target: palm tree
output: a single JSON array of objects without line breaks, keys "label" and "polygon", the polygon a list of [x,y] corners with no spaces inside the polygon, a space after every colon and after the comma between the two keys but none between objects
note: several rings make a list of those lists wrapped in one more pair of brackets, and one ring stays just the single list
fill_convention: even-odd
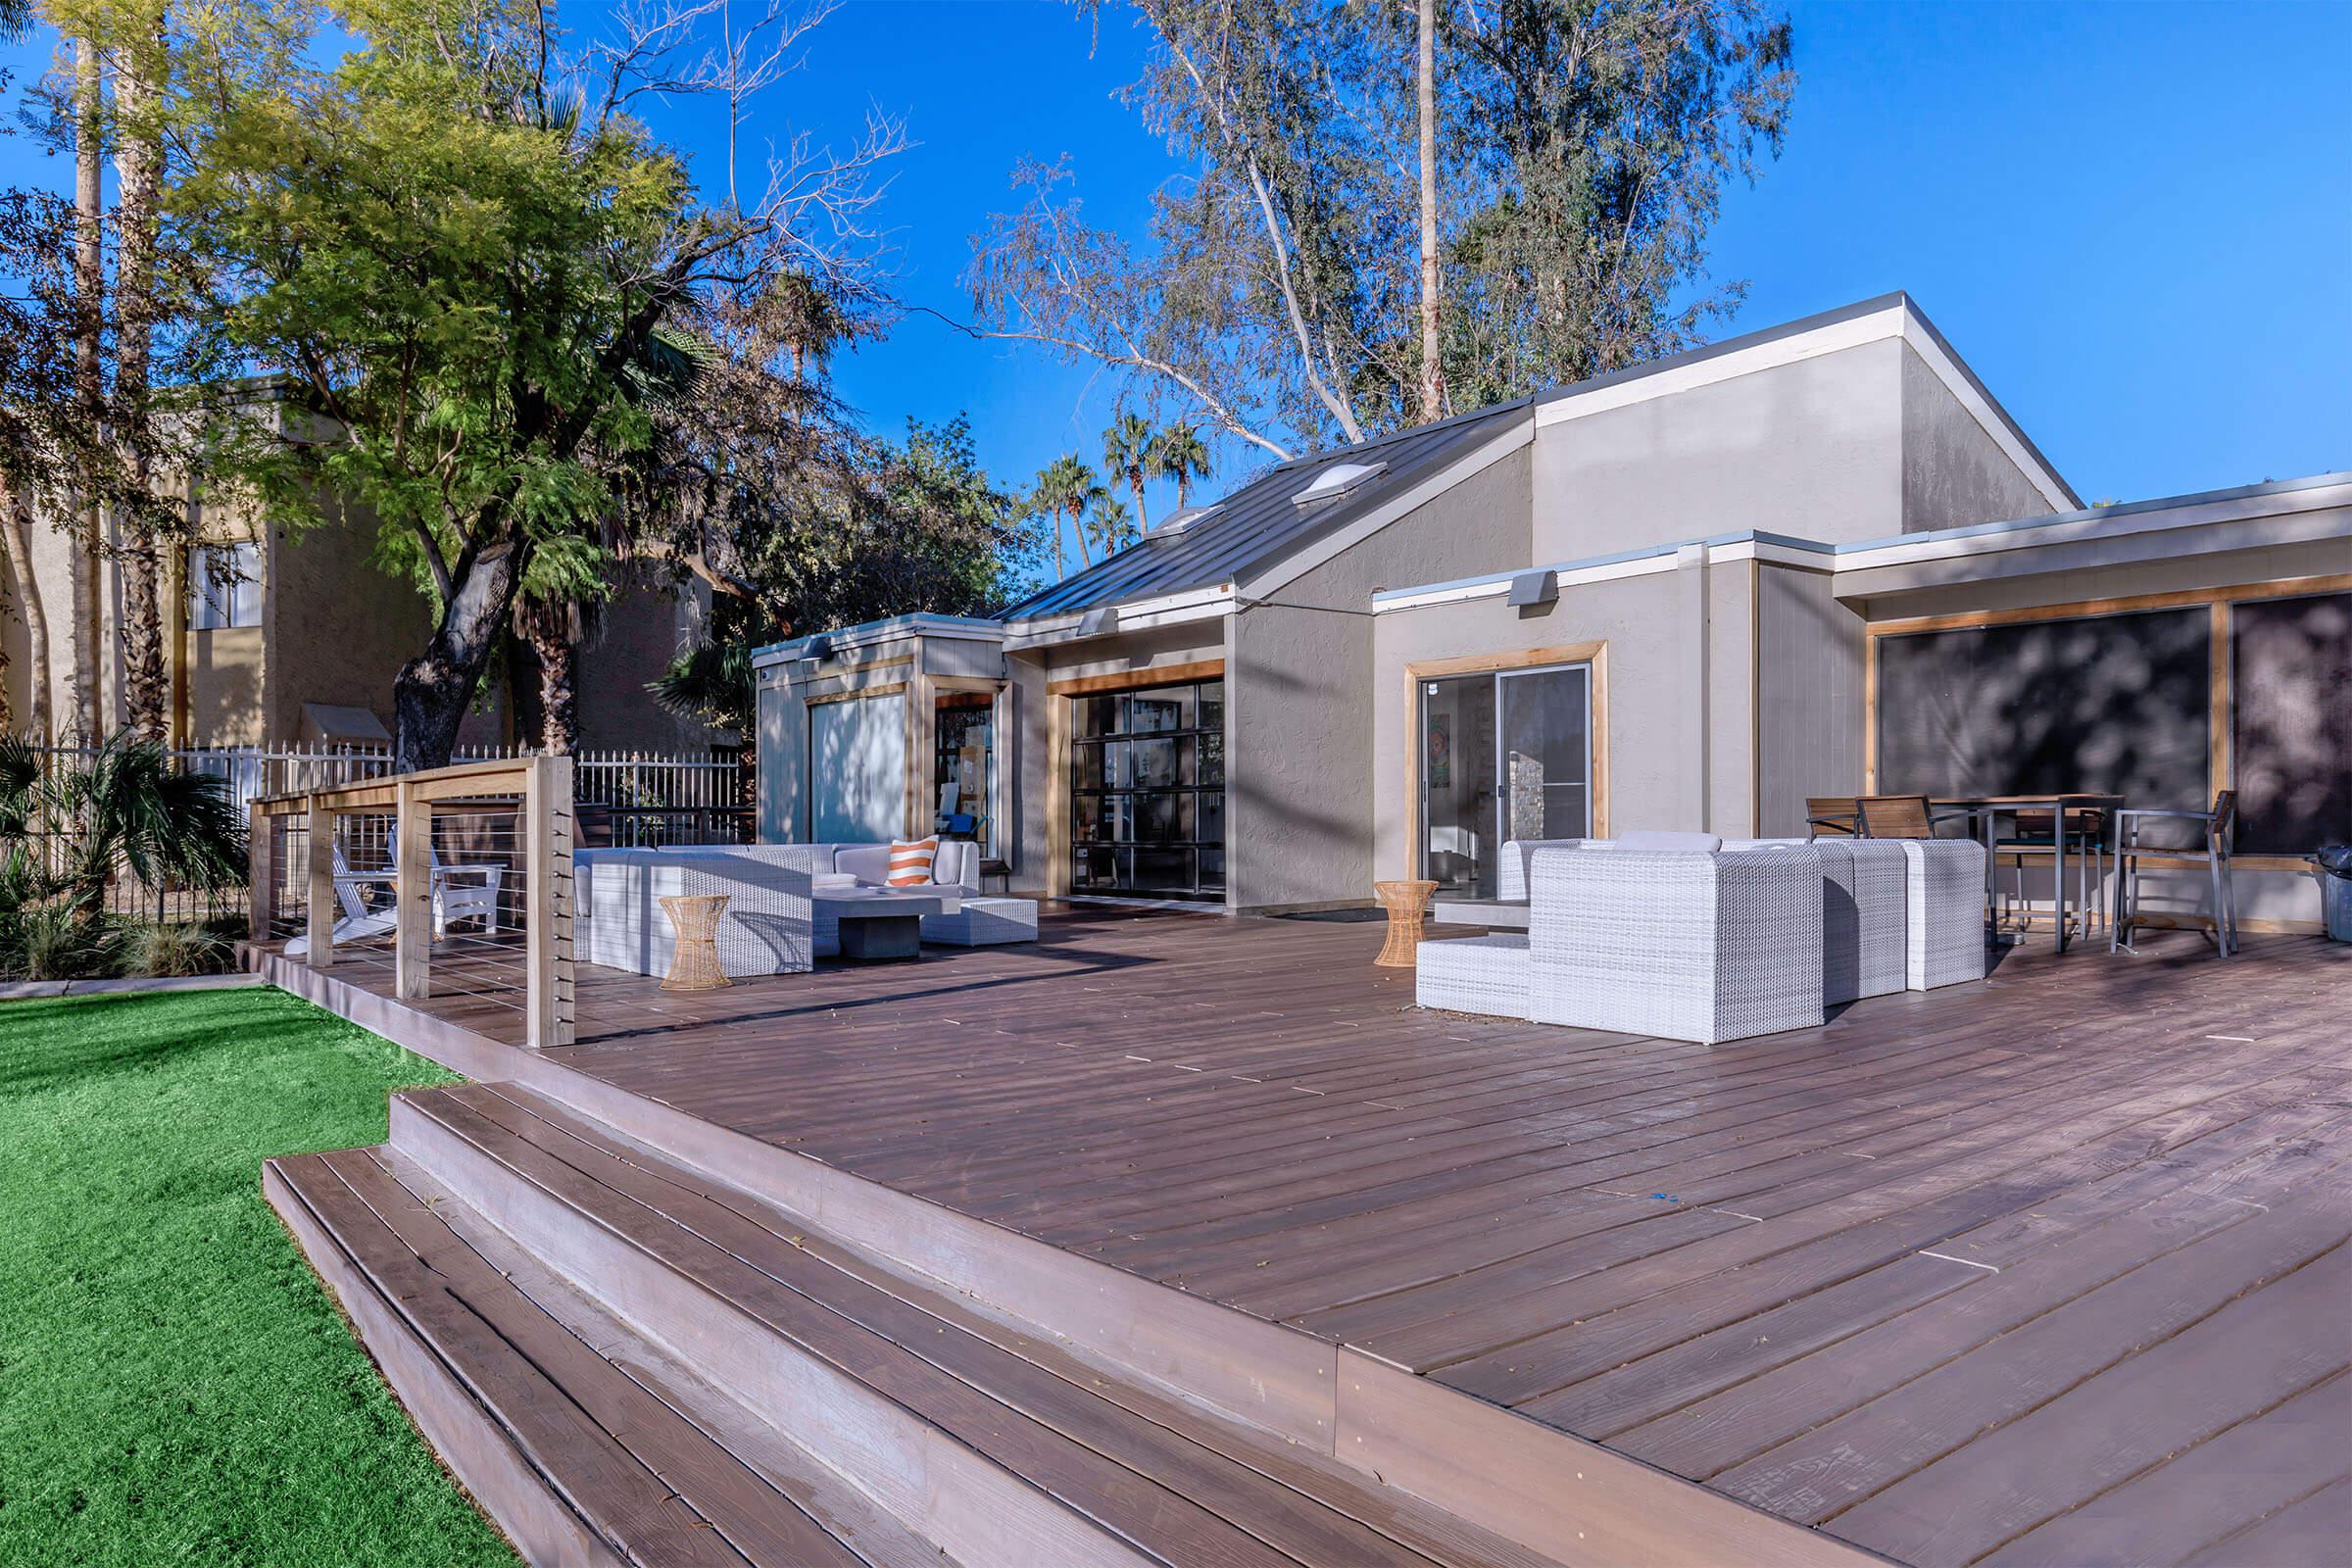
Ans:
[{"label": "palm tree", "polygon": [[1087,565],[1093,564],[1093,556],[1083,521],[1087,510],[1106,494],[1093,472],[1075,454],[1065,454],[1040,472],[1029,503],[1034,511],[1054,517],[1054,565],[1056,581],[1063,579],[1062,526],[1065,516],[1071,524]]},{"label": "palm tree", "polygon": [[1112,476],[1126,479],[1134,502],[1135,517],[1142,529],[1150,529],[1144,488],[1157,436],[1141,416],[1131,412],[1122,415],[1103,433],[1103,452],[1105,467]]},{"label": "palm tree", "polygon": [[121,866],[148,887],[179,886],[211,890],[234,885],[245,876],[247,845],[242,813],[224,778],[176,768],[165,748],[123,729],[107,738],[84,761],[53,765],[47,753],[25,738],[0,738],[0,885],[8,889],[8,902],[63,901],[84,919],[96,917],[107,880]]},{"label": "palm tree", "polygon": [[1176,487],[1177,503],[1180,510],[1188,504],[1189,487],[1193,481],[1211,477],[1212,458],[1194,423],[1180,422],[1163,428],[1152,441],[1147,458],[1152,476],[1172,479]]},{"label": "palm tree", "polygon": [[1097,499],[1092,514],[1088,519],[1088,529],[1105,559],[1135,542],[1138,534],[1134,517],[1124,502],[1098,488]]}]

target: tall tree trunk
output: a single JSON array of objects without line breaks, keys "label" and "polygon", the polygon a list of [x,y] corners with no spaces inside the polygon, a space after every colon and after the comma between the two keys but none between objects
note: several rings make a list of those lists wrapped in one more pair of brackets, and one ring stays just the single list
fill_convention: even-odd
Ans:
[{"label": "tall tree trunk", "polygon": [[1054,572],[1056,583],[1066,579],[1062,536],[1062,510],[1057,507],[1053,509]]},{"label": "tall tree trunk", "polygon": [[39,587],[33,575],[29,508],[4,477],[0,479],[0,556],[4,556],[18,589],[18,603],[25,619],[29,659],[27,710],[24,716],[24,731],[39,743],[53,739],[50,712],[52,670],[48,622]]},{"label": "tall tree trunk", "polygon": [[[124,471],[142,499],[152,486],[153,432],[148,400],[156,310],[155,281],[161,161],[160,127],[154,122],[163,18],[160,5],[142,19],[137,34],[127,39],[126,66],[118,73],[116,93],[122,128],[116,161],[119,183],[117,281],[116,439],[123,448]],[[123,511],[123,611],[121,628],[125,702],[130,725],[144,739],[161,742],[168,738],[169,688],[159,586],[161,572],[157,518],[141,507]]]},{"label": "tall tree trunk", "polygon": [[572,635],[573,612],[570,605],[524,596],[517,602],[516,622],[536,661],[539,694],[538,749],[551,755],[569,755],[576,749],[577,723],[575,681],[575,648]]},{"label": "tall tree trunk", "polygon": [[1135,507],[1138,533],[1148,532],[1150,528],[1146,507],[1144,478],[1141,469],[1131,469],[1129,475]]},{"label": "tall tree trunk", "polygon": [[4,478],[0,478],[0,546],[18,589],[18,601],[26,624],[29,660],[27,710],[24,716],[24,730],[38,743],[52,740],[50,713],[52,670],[48,621],[39,587],[33,575],[29,508]]},{"label": "tall tree trunk", "polygon": [[1421,345],[1420,416],[1425,422],[1442,417],[1443,398],[1441,371],[1436,157],[1435,60],[1436,0],[1419,0],[1417,93],[1419,127],[1419,203],[1421,285],[1420,314]]},{"label": "tall tree trunk", "polygon": [[[103,69],[97,41],[86,37],[76,40],[75,102],[77,244],[74,268],[76,310],[76,398],[93,438],[103,417],[102,351],[103,296],[102,165]],[[100,603],[101,505],[85,474],[76,487],[71,555],[73,636],[74,727],[85,742],[93,744],[105,733],[101,689]]]},{"label": "tall tree trunk", "polygon": [[510,617],[526,560],[526,544],[504,539],[478,553],[462,557],[451,576],[452,587],[433,636],[423,652],[405,662],[395,679],[395,766],[401,772],[447,766],[455,748],[459,728]]}]

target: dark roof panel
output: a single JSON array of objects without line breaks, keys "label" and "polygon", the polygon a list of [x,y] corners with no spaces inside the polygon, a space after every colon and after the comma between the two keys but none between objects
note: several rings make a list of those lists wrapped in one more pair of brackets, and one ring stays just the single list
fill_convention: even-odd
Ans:
[{"label": "dark roof panel", "polygon": [[[1327,536],[1468,453],[1528,414],[1526,399],[1279,465],[1218,502],[1216,511],[1182,532],[1141,539],[1111,557],[1037,593],[1004,612],[1006,620],[1051,616],[1222,585]],[[1378,471],[1337,497],[1300,507],[1292,499],[1338,463],[1382,464]]]}]

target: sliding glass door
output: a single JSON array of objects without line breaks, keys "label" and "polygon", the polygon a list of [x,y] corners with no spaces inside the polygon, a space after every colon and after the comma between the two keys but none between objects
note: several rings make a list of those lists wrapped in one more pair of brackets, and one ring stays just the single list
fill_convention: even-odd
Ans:
[{"label": "sliding glass door", "polygon": [[1574,664],[1531,669],[1499,670],[1423,680],[1419,703],[1421,875],[1438,883],[1438,899],[1454,901],[1494,899],[1500,845],[1513,840],[1586,837],[1592,830],[1590,666]]}]

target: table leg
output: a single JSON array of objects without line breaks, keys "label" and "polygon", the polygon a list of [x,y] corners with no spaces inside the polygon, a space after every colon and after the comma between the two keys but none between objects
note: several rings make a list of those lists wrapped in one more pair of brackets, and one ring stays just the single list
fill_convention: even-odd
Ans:
[{"label": "table leg", "polygon": [[2052,802],[2053,853],[2053,900],[2055,930],[2055,951],[2063,955],[2067,948],[2066,839],[2063,802]]}]

